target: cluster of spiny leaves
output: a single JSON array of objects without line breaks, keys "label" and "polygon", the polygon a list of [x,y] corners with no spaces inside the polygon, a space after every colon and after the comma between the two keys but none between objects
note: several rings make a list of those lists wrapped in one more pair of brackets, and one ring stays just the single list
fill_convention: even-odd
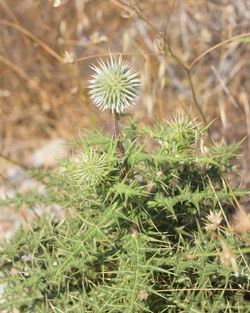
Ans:
[{"label": "cluster of spiny leaves", "polygon": [[71,159],[62,162],[60,171],[40,171],[32,173],[46,185],[46,194],[40,195],[35,192],[9,200],[19,205],[24,202],[31,206],[39,202],[47,205],[56,203],[65,208],[70,208],[71,216],[60,221],[53,220],[45,217],[35,222],[31,230],[20,230],[13,239],[1,248],[0,269],[5,288],[1,308],[11,312],[15,307],[22,312],[120,313],[153,312],[249,312],[249,250],[247,246],[247,238],[238,236],[229,227],[226,219],[207,232],[204,220],[210,211],[216,214],[223,209],[226,217],[226,209],[233,205],[234,197],[244,196],[245,192],[238,190],[230,191],[221,175],[231,169],[230,160],[235,156],[238,145],[222,146],[206,143],[206,129],[178,117],[169,124],[157,123],[153,129],[138,126],[134,123],[122,133],[120,140],[125,149],[125,155],[117,157],[117,143],[110,136],[96,132],[87,134],[76,142],[77,151]]}]

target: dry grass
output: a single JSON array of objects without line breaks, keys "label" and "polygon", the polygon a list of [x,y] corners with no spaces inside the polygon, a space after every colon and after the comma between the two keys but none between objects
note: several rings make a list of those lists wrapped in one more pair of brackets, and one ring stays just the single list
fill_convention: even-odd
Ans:
[{"label": "dry grass", "polygon": [[[249,103],[250,77],[249,44],[236,40],[226,40],[235,36],[249,32],[250,4],[248,0],[203,1],[199,0],[159,0],[155,1],[147,0],[137,1],[137,6],[133,7],[136,1],[102,0],[64,0],[58,8],[53,8],[53,1],[44,0],[36,1],[0,0],[0,71],[1,75],[0,94],[1,123],[0,128],[0,139],[1,151],[15,159],[25,160],[27,153],[39,146],[39,142],[45,138],[62,137],[68,139],[78,134],[80,128],[101,125],[106,126],[106,116],[98,114],[89,102],[86,86],[89,75],[89,64],[95,61],[97,55],[107,54],[108,50],[121,53],[142,73],[143,89],[140,104],[134,114],[142,121],[150,123],[155,115],[163,119],[178,109],[184,110],[193,117],[199,114],[194,104],[187,73],[170,52],[172,51],[190,70],[198,102],[208,122],[215,119],[212,129],[212,135],[215,139],[230,142],[250,134],[250,116]],[[243,174],[250,182],[249,165],[250,138],[244,147]],[[78,61],[73,64],[64,63],[65,50]],[[171,46],[171,51],[165,52],[163,37]],[[209,53],[202,55],[207,49]]]}]

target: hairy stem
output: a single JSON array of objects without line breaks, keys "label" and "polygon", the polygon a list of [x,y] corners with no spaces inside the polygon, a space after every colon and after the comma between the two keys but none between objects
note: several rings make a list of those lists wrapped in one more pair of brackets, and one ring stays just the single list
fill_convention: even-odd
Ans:
[{"label": "hairy stem", "polygon": [[125,153],[125,150],[123,145],[119,139],[120,135],[119,122],[119,115],[115,112],[110,111],[111,123],[111,131],[113,140],[117,140],[117,150],[120,157],[123,157]]}]

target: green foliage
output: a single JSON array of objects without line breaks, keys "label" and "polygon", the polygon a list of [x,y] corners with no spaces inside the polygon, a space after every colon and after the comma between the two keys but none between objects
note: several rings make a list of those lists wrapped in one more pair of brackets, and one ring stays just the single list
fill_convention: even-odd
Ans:
[{"label": "green foliage", "polygon": [[38,202],[46,205],[55,203],[72,210],[75,214],[59,222],[45,217],[34,223],[31,230],[20,230],[13,239],[1,247],[0,268],[5,287],[1,308],[11,312],[16,308],[23,312],[75,312],[97,313],[176,312],[229,312],[250,312],[249,305],[250,285],[249,256],[250,250],[247,246],[247,237],[242,238],[234,234],[225,220],[219,225],[211,225],[208,232],[205,227],[209,222],[205,222],[207,214],[211,211],[216,215],[224,208],[231,206],[235,197],[245,196],[246,192],[234,189],[234,196],[223,181],[222,174],[230,168],[230,159],[235,157],[237,145],[229,146],[205,145],[206,129],[178,117],[168,124],[157,123],[153,129],[138,126],[134,123],[123,131],[121,140],[125,148],[125,155],[119,158],[116,152],[116,143],[111,137],[97,132],[87,134],[76,142],[77,152],[71,159],[62,162],[60,171],[37,171],[32,174],[46,184],[46,195],[39,195],[34,192],[3,201],[2,204],[14,203],[18,206],[25,202],[31,206]]}]

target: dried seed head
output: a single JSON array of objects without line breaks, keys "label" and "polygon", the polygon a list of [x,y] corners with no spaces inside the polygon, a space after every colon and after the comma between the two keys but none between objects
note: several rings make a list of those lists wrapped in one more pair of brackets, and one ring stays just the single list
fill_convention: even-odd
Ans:
[{"label": "dried seed head", "polygon": [[230,247],[229,248],[223,240],[220,240],[222,248],[221,259],[222,263],[227,266],[231,266],[233,270],[235,275],[238,277],[239,273],[238,265],[235,257]]},{"label": "dried seed head", "polygon": [[149,295],[145,289],[142,289],[139,291],[138,298],[140,301],[144,301],[147,300]]},{"label": "dried seed head", "polygon": [[138,96],[140,85],[140,81],[137,74],[127,63],[122,60],[121,56],[116,59],[110,54],[110,59],[105,63],[100,58],[98,67],[93,64],[92,68],[96,73],[92,75],[93,79],[89,81],[90,95],[93,102],[99,109],[104,110],[108,109],[114,113],[123,113],[135,104]]},{"label": "dried seed head", "polygon": [[209,214],[206,216],[206,220],[207,220],[205,225],[205,229],[208,231],[212,230],[216,230],[219,226],[220,225],[222,220],[222,216],[221,211],[215,213],[210,210]]}]

